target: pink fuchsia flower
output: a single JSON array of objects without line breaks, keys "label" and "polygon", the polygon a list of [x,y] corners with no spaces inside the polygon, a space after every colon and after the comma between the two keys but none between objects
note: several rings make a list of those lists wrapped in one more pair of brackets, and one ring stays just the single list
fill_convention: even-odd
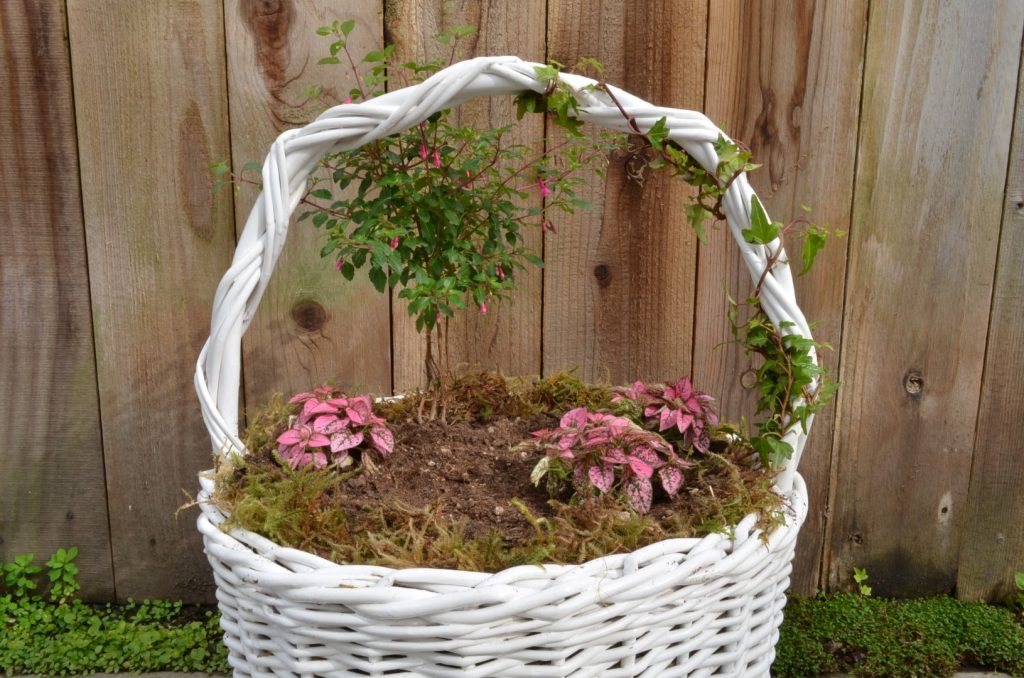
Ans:
[{"label": "pink fuchsia flower", "polygon": [[439,152],[437,149],[433,149],[433,159],[435,168],[441,168],[441,160]]},{"label": "pink fuchsia flower", "polygon": [[343,103],[346,104],[351,104],[353,100],[351,95],[349,95],[344,101]]},{"label": "pink fuchsia flower", "polygon": [[500,267],[500,266],[496,268],[496,273],[499,280],[504,280],[505,278],[505,273],[502,267]]},{"label": "pink fuchsia flower", "polygon": [[482,315],[486,315],[488,311],[487,305],[485,301],[480,304],[480,312]]},{"label": "pink fuchsia flower", "polygon": [[343,258],[339,258],[336,263],[336,270],[340,271],[343,268],[344,264],[344,260]]},{"label": "pink fuchsia flower", "polygon": [[390,244],[391,249],[397,249],[400,241],[398,236],[396,235],[391,239]]},{"label": "pink fuchsia flower", "polygon": [[557,235],[557,231],[553,223],[545,221],[542,221],[541,228],[542,226],[542,234],[549,231],[553,234]]},{"label": "pink fuchsia flower", "polygon": [[552,193],[551,189],[547,185],[546,181],[543,179],[538,179],[538,185],[541,197],[544,198],[549,197]]},{"label": "pink fuchsia flower", "polygon": [[419,150],[419,154],[422,160],[426,161],[428,157],[428,151],[427,147],[425,143],[421,143]]}]

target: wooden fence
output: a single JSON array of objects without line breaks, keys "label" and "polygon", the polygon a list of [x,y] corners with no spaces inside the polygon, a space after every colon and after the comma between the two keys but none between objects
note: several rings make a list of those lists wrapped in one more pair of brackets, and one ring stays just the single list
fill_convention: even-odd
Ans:
[{"label": "wooden fence", "polygon": [[[473,24],[472,54],[510,54],[571,64],[586,54],[604,62],[609,80],[655,103],[700,109],[752,149],[764,167],[751,178],[775,218],[791,218],[809,203],[816,219],[848,231],[798,284],[803,307],[835,350],[824,357],[843,383],[836,403],[819,417],[802,466],[813,497],[793,577],[797,593],[848,586],[853,566],[866,567],[879,594],[913,595],[953,591],[965,598],[1003,596],[1024,558],[1024,125],[1018,100],[1024,5],[1017,0],[731,1],[439,0],[5,0],[0,6],[0,442],[0,557],[78,545],[84,593],[91,598],[164,597],[209,601],[212,585],[190,509],[176,513],[211,460],[191,381],[197,353],[208,332],[211,298],[254,194],[211,191],[211,162],[259,160],[276,134],[309,118],[300,91],[335,74],[315,64],[327,46],[314,29],[336,18],[356,18],[358,49],[392,42],[411,57],[435,54],[431,37],[448,25]],[[460,362],[534,374],[577,366],[586,377],[665,379],[691,373],[732,418],[751,411],[752,360],[729,346],[723,292],[746,295],[750,284],[722,230],[701,247],[682,219],[682,190],[658,180],[637,188],[617,168],[587,190],[596,210],[559,223],[558,235],[532,236],[549,261],[544,271],[524,276],[516,304],[458,326]],[[384,391],[418,381],[419,349],[402,308],[360,282],[348,284],[316,255],[315,235],[298,226],[244,346],[245,403],[330,379]],[[487,125],[511,120],[507,102],[475,103],[468,114]],[[544,134],[536,119],[516,134]]]}]

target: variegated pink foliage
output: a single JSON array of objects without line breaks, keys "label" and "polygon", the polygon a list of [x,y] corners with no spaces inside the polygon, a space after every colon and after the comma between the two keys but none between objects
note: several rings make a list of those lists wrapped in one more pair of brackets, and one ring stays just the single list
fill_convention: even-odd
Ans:
[{"label": "variegated pink foliage", "polygon": [[366,396],[347,396],[326,385],[310,392],[300,393],[291,398],[289,403],[301,406],[291,427],[277,438],[280,454],[289,465],[295,469],[311,465],[318,469],[325,468],[329,463],[342,464],[353,450],[378,452],[383,457],[391,453],[395,440],[385,420],[372,412],[372,400]]},{"label": "variegated pink foliage", "polygon": [[669,443],[661,436],[638,426],[627,418],[575,408],[561,418],[558,428],[536,431],[530,444],[544,450],[547,456],[534,471],[534,481],[538,482],[543,475],[556,469],[571,478],[577,493],[587,496],[596,491],[602,494],[618,489],[624,491],[629,505],[639,513],[646,513],[651,509],[655,480],[660,483],[666,494],[672,496],[678,493],[683,483],[683,470],[691,464],[678,457]]},{"label": "variegated pink foliage", "polygon": [[709,427],[719,424],[718,416],[712,407],[713,397],[695,390],[688,377],[684,377],[674,383],[666,385],[660,384],[648,385],[641,381],[635,382],[632,386],[617,388],[616,400],[628,399],[637,403],[641,408],[645,425],[652,430],[656,430],[670,440],[679,443],[684,450],[695,450],[706,453],[710,444]]}]

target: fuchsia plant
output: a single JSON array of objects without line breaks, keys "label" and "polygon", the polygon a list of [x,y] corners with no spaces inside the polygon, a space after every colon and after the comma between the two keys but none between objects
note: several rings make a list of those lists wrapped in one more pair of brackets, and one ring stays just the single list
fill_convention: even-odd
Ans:
[{"label": "fuchsia plant", "polygon": [[299,393],[289,400],[290,404],[302,404],[292,426],[278,437],[279,453],[293,470],[310,465],[319,470],[331,463],[347,466],[350,452],[368,444],[364,451],[375,451],[383,457],[389,455],[394,445],[394,438],[384,419],[373,414],[371,399],[366,396],[346,396],[325,385],[310,392]]},{"label": "fuchsia plant", "polygon": [[712,408],[713,397],[694,389],[688,377],[683,377],[674,384],[664,385],[660,384],[648,385],[638,380],[631,387],[620,387],[616,389],[617,395],[612,401],[631,400],[641,407],[645,426],[664,434],[670,439],[678,438],[682,448],[707,453],[710,445],[709,427],[718,424],[718,416]]},{"label": "fuchsia plant", "polygon": [[527,443],[546,451],[546,457],[539,462],[530,477],[537,485],[545,474],[552,473],[555,478],[571,476],[578,495],[587,496],[594,490],[601,494],[607,493],[617,486],[625,491],[629,505],[640,514],[650,511],[653,498],[653,480],[658,480],[666,493],[672,497],[679,492],[683,482],[682,470],[692,465],[676,455],[671,445],[661,436],[638,426],[627,418],[610,414],[591,412],[584,408],[575,408],[561,418],[558,428],[533,432],[534,440]]}]

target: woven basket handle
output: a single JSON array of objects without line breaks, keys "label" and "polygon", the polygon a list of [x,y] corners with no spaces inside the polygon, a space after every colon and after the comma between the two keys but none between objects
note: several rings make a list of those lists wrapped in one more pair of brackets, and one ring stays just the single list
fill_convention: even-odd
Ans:
[{"label": "woven basket handle", "polygon": [[[284,132],[274,142],[262,168],[263,189],[246,222],[231,265],[218,286],[213,306],[211,333],[200,354],[194,379],[203,415],[216,453],[245,452],[238,435],[241,340],[266,288],[285,239],[291,214],[305,192],[307,179],[326,154],[355,149],[367,143],[411,128],[437,112],[478,96],[513,95],[526,91],[545,92],[548,84],[538,81],[534,64],[512,57],[481,57],[452,65],[421,83],[357,104],[345,104],[331,108],[305,127]],[[654,106],[624,91],[609,87],[618,102],[644,133],[665,117],[669,138],[679,144],[708,171],[714,175],[719,161],[713,145],[723,132],[701,113]],[[775,264],[763,278],[759,302],[777,329],[810,337],[809,327],[796,301],[791,272],[783,251]],[[771,253],[782,248],[780,240],[766,246],[747,244],[741,233],[751,225],[750,208],[753,192],[744,174],[733,180],[723,199],[724,215],[754,282],[762,278]],[[617,131],[631,132],[630,123],[606,93],[590,87],[597,82],[580,76],[561,73],[560,79],[574,90],[579,106],[579,118]],[[810,425],[810,419],[804,428],[797,424],[785,437],[795,451],[777,478],[778,489],[789,493]]]}]

